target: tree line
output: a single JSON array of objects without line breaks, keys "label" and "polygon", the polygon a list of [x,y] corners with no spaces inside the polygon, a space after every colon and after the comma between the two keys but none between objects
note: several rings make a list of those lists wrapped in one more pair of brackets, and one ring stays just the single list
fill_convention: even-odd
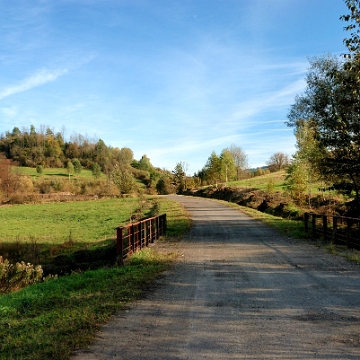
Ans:
[{"label": "tree line", "polygon": [[6,158],[14,161],[20,166],[34,167],[41,166],[45,168],[66,168],[69,161],[78,160],[82,167],[92,169],[96,163],[103,173],[110,173],[116,164],[130,165],[133,160],[133,153],[131,149],[125,147],[120,149],[116,147],[107,146],[102,139],[92,140],[80,134],[73,134],[68,142],[64,138],[64,131],[56,132],[49,127],[43,126],[38,130],[32,125],[27,129],[26,127],[21,131],[18,127],[14,127],[13,130],[0,135],[0,152],[5,154]]}]

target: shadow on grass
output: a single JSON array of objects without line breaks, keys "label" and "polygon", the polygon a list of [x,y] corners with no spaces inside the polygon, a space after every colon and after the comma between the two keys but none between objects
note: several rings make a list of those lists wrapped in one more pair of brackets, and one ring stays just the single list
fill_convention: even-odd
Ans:
[{"label": "shadow on grass", "polygon": [[79,271],[92,270],[107,266],[113,266],[116,262],[116,243],[114,239],[109,239],[100,242],[92,243],[77,243],[70,240],[58,245],[38,244],[35,240],[29,243],[13,242],[15,243],[4,243],[0,245],[0,254],[6,259],[13,263],[24,261],[24,262],[42,266],[44,272],[44,276],[50,275],[65,275]]}]

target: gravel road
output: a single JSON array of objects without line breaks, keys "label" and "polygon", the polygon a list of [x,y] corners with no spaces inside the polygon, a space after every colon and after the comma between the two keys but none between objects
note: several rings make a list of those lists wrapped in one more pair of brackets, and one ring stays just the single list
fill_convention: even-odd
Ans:
[{"label": "gravel road", "polygon": [[194,221],[194,227],[183,240],[177,243],[157,243],[155,248],[178,251],[181,255],[179,260],[159,281],[147,297],[134,303],[131,308],[114,316],[98,335],[96,341],[89,348],[78,351],[72,359],[76,360],[123,359],[127,360],[144,359],[170,360],[181,359],[288,359],[360,359],[360,276],[359,267],[306,243],[284,237],[257,221],[236,210],[206,199],[178,196],[169,196],[185,206],[190,212]]}]

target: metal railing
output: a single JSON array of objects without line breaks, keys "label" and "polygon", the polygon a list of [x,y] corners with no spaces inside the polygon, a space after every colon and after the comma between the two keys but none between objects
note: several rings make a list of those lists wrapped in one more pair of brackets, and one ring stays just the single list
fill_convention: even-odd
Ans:
[{"label": "metal railing", "polygon": [[116,227],[117,237],[117,254],[118,262],[122,263],[127,256],[147,246],[151,243],[158,239],[166,233],[167,222],[166,213],[158,216],[145,219],[125,226]]},{"label": "metal railing", "polygon": [[360,249],[360,218],[354,218],[337,216],[321,215],[310,213],[305,213],[304,216],[305,230],[314,237],[322,238],[326,241],[328,241],[332,244],[338,244],[346,246],[346,247]]}]

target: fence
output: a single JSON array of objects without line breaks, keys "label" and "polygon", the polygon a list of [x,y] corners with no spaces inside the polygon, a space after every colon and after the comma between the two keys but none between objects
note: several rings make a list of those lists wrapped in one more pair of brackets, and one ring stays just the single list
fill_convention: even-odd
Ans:
[{"label": "fence", "polygon": [[117,251],[118,261],[122,263],[125,258],[130,254],[135,252],[147,246],[152,243],[156,240],[161,236],[165,235],[166,231],[167,224],[166,213],[158,216],[142,220],[138,222],[116,228],[117,234]]},{"label": "fence", "polygon": [[345,245],[346,247],[360,249],[360,219],[347,217],[321,215],[309,213],[305,213],[304,216],[305,229],[309,234],[310,230],[313,237],[321,237],[325,240],[329,241],[333,244]]}]

